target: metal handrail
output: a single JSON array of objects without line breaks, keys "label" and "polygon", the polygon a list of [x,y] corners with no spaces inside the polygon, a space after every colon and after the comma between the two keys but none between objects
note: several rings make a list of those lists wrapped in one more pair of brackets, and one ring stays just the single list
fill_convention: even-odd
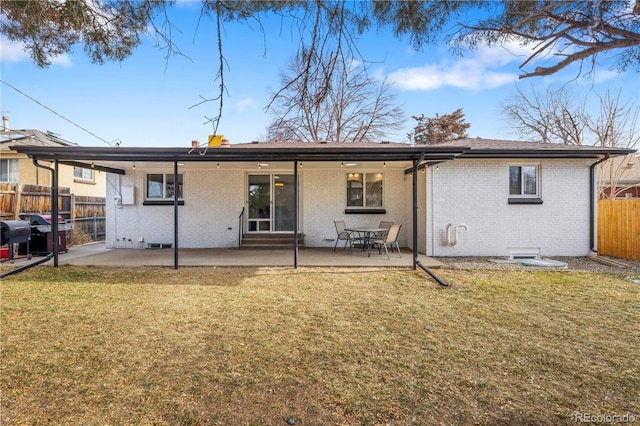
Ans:
[{"label": "metal handrail", "polygon": [[243,228],[245,208],[243,207],[239,216],[239,225],[238,230],[239,228],[238,244],[238,248],[240,248],[242,239],[243,232]]}]

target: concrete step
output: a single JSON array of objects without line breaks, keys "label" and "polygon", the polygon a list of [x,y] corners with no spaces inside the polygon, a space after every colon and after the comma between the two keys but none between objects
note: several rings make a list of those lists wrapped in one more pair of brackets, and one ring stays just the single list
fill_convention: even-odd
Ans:
[{"label": "concrete step", "polygon": [[[267,248],[280,249],[291,249],[294,247],[293,240],[293,236],[289,234],[244,234],[240,246],[241,249],[263,249]],[[304,245],[304,238],[303,234],[298,234],[298,245],[301,249]]]}]

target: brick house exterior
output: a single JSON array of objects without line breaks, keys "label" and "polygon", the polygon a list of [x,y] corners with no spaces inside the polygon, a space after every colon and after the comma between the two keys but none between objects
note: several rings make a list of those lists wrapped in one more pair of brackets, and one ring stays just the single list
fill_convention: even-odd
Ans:
[{"label": "brick house exterior", "polygon": [[[280,180],[293,174],[294,164],[298,166],[298,232],[304,234],[304,247],[334,247],[336,234],[334,220],[343,220],[350,226],[376,226],[381,220],[402,223],[399,245],[412,248],[415,241],[418,252],[431,256],[584,256],[590,252],[592,237],[591,188],[595,186],[591,171],[603,157],[629,154],[631,150],[478,139],[465,139],[435,146],[413,147],[407,144],[331,144],[250,143],[204,149],[194,153],[173,149],[117,148],[86,153],[68,150],[64,157],[82,161],[95,157],[96,165],[111,167],[107,185],[107,248],[147,248],[149,243],[172,243],[176,237],[179,248],[238,247],[240,232],[279,232],[274,217],[278,214],[277,193],[288,186]],[[250,207],[249,193],[259,187],[264,182],[262,189],[271,192],[270,219],[252,219],[246,215]],[[364,180],[361,188],[352,193],[368,201],[372,191],[375,208],[350,205],[349,194],[353,174]],[[177,177],[180,197],[176,203],[166,196]],[[62,155],[60,151],[30,151],[42,158]],[[164,199],[151,191],[161,191],[165,188]],[[175,233],[174,220],[176,211],[179,229]]]}]

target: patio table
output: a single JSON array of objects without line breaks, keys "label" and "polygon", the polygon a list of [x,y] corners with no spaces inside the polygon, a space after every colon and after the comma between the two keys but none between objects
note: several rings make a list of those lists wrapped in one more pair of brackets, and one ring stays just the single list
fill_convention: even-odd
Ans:
[{"label": "patio table", "polygon": [[368,253],[369,258],[371,254],[371,250],[372,242],[375,238],[378,233],[382,232],[386,232],[389,230],[385,228],[375,227],[352,227],[350,228],[345,228],[345,230],[351,232],[355,232],[362,235],[363,240]]}]

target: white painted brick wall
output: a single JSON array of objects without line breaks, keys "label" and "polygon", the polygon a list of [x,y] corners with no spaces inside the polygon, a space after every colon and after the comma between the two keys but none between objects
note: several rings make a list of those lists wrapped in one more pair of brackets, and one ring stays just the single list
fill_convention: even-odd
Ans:
[{"label": "white painted brick wall", "polygon": [[[345,214],[346,200],[346,174],[345,170],[308,170],[302,171],[300,176],[301,216],[302,229],[305,234],[305,245],[312,247],[333,247],[336,241],[325,241],[337,237],[333,220],[344,220],[350,226],[377,226],[382,219],[404,223],[400,238],[400,244],[405,247],[408,233],[406,219],[408,215],[403,170],[385,170],[384,191],[386,214]],[[212,171],[184,171],[185,206],[179,206],[179,247],[189,248],[210,247],[237,247],[238,229],[238,216],[245,201],[245,185],[246,173],[242,170],[216,170]],[[107,200],[113,200],[117,194],[115,188],[128,185],[135,185],[135,205],[116,208],[113,201],[107,203],[107,248],[145,248],[148,243],[173,243],[173,206],[144,206],[144,177],[146,172],[157,172],[172,173],[171,169],[145,172],[138,167],[134,178],[130,175],[120,176],[110,175]],[[138,237],[144,237],[144,243],[138,243]]]},{"label": "white painted brick wall", "polygon": [[[406,208],[406,197],[412,195],[405,192],[404,185],[404,174],[402,170],[383,170],[384,176],[384,206],[387,214],[345,214],[346,202],[346,173],[345,169],[333,170],[309,170],[304,170],[301,180],[303,202],[302,219],[303,232],[305,233],[305,245],[312,247],[333,247],[336,241],[326,241],[325,238],[336,239],[335,220],[344,220],[347,226],[377,226],[381,220],[403,223],[399,240],[400,246],[406,246],[407,237]],[[366,172],[380,172],[380,170],[369,170]]]},{"label": "white painted brick wall", "polygon": [[[589,253],[589,160],[552,160],[518,161],[504,159],[486,160],[459,159],[429,169],[428,186],[433,192],[427,208],[428,254],[434,256],[509,256],[509,248],[524,247],[538,247],[542,256],[583,256]],[[543,205],[508,205],[508,165],[536,162],[541,165],[540,176],[540,189]],[[447,246],[445,230],[448,223],[456,225],[463,223],[469,225],[470,230],[460,230],[457,246]]]},{"label": "white painted brick wall", "polygon": [[[244,204],[244,172],[240,170],[212,170],[208,171],[183,171],[185,205],[179,207],[179,247],[190,248],[221,247],[238,247],[238,217]],[[122,176],[110,175],[107,187],[107,226],[106,245],[110,248],[145,248],[148,243],[174,243],[174,206],[144,206],[144,173],[139,167],[134,177],[129,175]],[[127,185],[135,185],[135,205],[125,205],[117,209],[113,201],[117,194],[117,189]],[[148,171],[155,172],[173,173],[172,169]],[[139,237],[144,239],[143,243],[138,242]]]},{"label": "white painted brick wall", "polygon": [[[419,194],[419,230],[426,229],[426,243],[420,238],[419,250],[433,256],[507,256],[511,247],[539,247],[543,256],[581,256],[589,253],[589,160],[540,160],[542,205],[508,205],[508,166],[522,161],[501,160],[458,160],[429,168],[426,174],[419,172],[420,189],[426,186],[427,196]],[[376,226],[382,219],[402,223],[400,246],[411,246],[412,224],[412,177],[401,170],[388,168],[384,170],[384,204],[387,214],[345,214],[346,200],[346,170],[314,170],[310,168],[301,172],[300,185],[302,230],[305,234],[305,245],[311,247],[334,247],[336,234],[333,220],[344,220],[349,226]],[[236,247],[238,243],[238,216],[245,202],[246,171],[242,170],[184,170],[185,205],[179,207],[179,247],[189,248],[210,247]],[[173,206],[144,206],[144,171],[139,166],[135,173],[122,176],[110,175],[107,187],[107,214],[106,243],[109,248],[144,248],[149,243],[173,243]],[[135,205],[116,208],[114,202],[118,188],[135,185]],[[468,225],[470,230],[460,230],[458,244],[452,247],[444,244],[447,223]],[[173,173],[172,167],[162,170],[146,170],[152,172]]]}]

